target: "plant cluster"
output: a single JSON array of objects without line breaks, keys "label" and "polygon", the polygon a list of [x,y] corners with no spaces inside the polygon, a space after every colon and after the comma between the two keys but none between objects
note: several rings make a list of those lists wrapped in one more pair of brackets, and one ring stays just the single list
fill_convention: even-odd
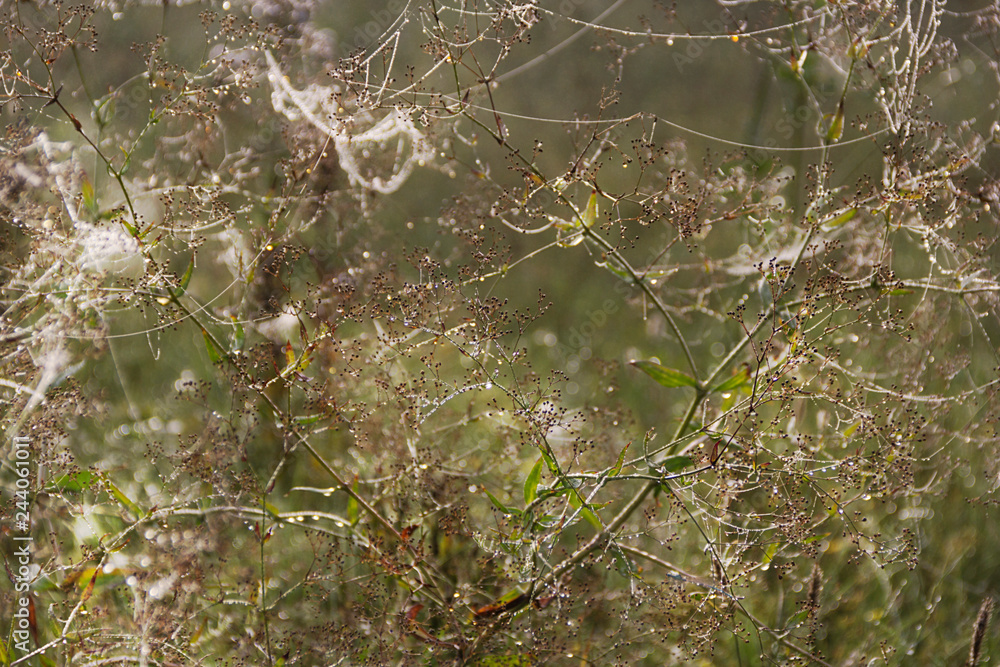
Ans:
[{"label": "plant cluster", "polygon": [[955,8],[941,0],[720,0],[681,6],[655,1],[392,0],[375,8],[293,0],[167,3],[107,0],[83,7],[43,1],[2,6],[0,185],[2,304],[0,512],[8,586],[0,586],[0,664],[469,664],[794,664],[811,665],[984,664],[999,648],[988,632],[996,589],[1000,311],[997,234],[1000,199],[1000,3]]}]

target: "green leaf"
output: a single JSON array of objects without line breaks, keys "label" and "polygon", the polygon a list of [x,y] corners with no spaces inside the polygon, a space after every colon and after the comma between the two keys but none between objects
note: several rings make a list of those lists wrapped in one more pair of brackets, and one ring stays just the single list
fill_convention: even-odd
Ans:
[{"label": "green leaf", "polygon": [[63,475],[51,482],[46,488],[48,491],[55,490],[65,492],[78,492],[90,487],[99,477],[89,471],[80,471],[79,473]]},{"label": "green leaf", "polygon": [[561,247],[572,247],[581,243],[584,238],[584,234],[580,231],[569,231],[557,228],[557,244]]},{"label": "green leaf", "polygon": [[810,611],[809,609],[802,609],[791,616],[785,626],[786,629],[790,629],[798,627],[800,625],[808,618]]},{"label": "green leaf", "polygon": [[237,321],[236,316],[231,316],[231,319],[234,325],[233,342],[233,348],[232,350],[234,353],[243,351],[245,344],[245,332],[241,323]]},{"label": "green leaf", "polygon": [[591,227],[596,222],[598,214],[597,199],[597,190],[592,191],[592,192],[586,208],[581,218],[582,222],[585,227]]},{"label": "green leaf", "polygon": [[857,208],[853,207],[835,216],[824,221],[821,226],[821,229],[828,232],[845,224],[855,217],[857,213]]},{"label": "green leaf", "polygon": [[613,477],[618,475],[621,472],[624,462],[625,455],[629,448],[632,443],[628,443],[622,450],[619,455],[617,459],[615,467],[610,472],[609,476]]},{"label": "green leaf", "polygon": [[207,351],[210,359],[213,364],[216,364],[221,362],[223,358],[222,352],[218,349],[206,330],[202,328],[202,332],[205,342]]},{"label": "green leaf", "polygon": [[836,112],[826,133],[826,139],[828,143],[834,143],[840,140],[843,133],[844,125],[844,103],[842,98]]},{"label": "green leaf", "polygon": [[529,505],[537,498],[537,489],[539,485],[541,477],[542,467],[544,459],[540,456],[529,473],[524,483],[523,495],[525,503]]},{"label": "green leaf", "polygon": [[575,509],[579,510],[581,515],[593,526],[598,530],[603,529],[603,525],[599,519],[590,508],[586,506],[584,498],[575,490],[569,494],[570,505]]},{"label": "green leaf", "polygon": [[615,546],[611,549],[614,556],[615,562],[619,573],[624,577],[629,579],[635,577],[638,573],[633,560],[626,555],[619,547]]},{"label": "green leaf", "polygon": [[588,507],[584,506],[581,510],[582,515],[596,530],[602,530],[604,527],[602,523],[595,513]]},{"label": "green leaf", "polygon": [[554,216],[548,216],[549,222],[558,230],[567,232],[575,230],[580,227],[580,223],[576,221],[570,221]]},{"label": "green leaf", "polygon": [[541,455],[545,462],[547,468],[553,475],[558,476],[561,474],[559,469],[555,461],[549,454],[545,449],[540,449]]},{"label": "green leaf", "polygon": [[771,563],[779,548],[779,543],[776,541],[768,545],[764,556],[763,563],[767,564]]},{"label": "green leaf", "polygon": [[509,591],[499,598],[497,599],[496,603],[505,603],[513,601],[524,595],[524,592],[516,588]]},{"label": "green leaf", "polygon": [[84,175],[81,182],[81,194],[85,205],[90,212],[95,215],[98,213],[96,198],[93,186],[88,177]]},{"label": "green leaf", "polygon": [[502,503],[494,496],[488,490],[484,489],[484,491],[494,506],[502,513],[509,516],[512,515],[517,515],[521,512],[506,506]]},{"label": "green leaf", "polygon": [[[356,498],[352,495],[348,495],[347,510],[347,517],[352,527],[357,525],[360,518],[360,506]],[[359,485],[357,477],[355,478],[352,489],[355,493],[357,493]]]},{"label": "green leaf", "polygon": [[679,371],[668,368],[656,362],[645,360],[632,360],[631,364],[644,372],[661,385],[667,387],[697,387],[698,383],[695,379]]},{"label": "green leaf", "polygon": [[133,226],[125,217],[121,217],[118,220],[126,229],[131,237],[138,238],[138,232],[135,226]]},{"label": "green leaf", "polygon": [[120,169],[115,173],[119,177],[123,176],[130,170],[132,154],[128,151],[122,146],[119,146],[119,148],[124,155],[125,159]]},{"label": "green leaf", "polygon": [[194,265],[194,256],[193,254],[187,268],[181,279],[178,289],[175,296],[180,297],[185,293],[192,277]]},{"label": "green leaf", "polygon": [[736,389],[742,386],[748,382],[751,376],[750,370],[746,365],[739,369],[728,379],[724,381],[711,390],[713,392],[728,392]]},{"label": "green leaf", "polygon": [[298,425],[303,426],[310,425],[317,422],[321,420],[325,416],[322,414],[315,414],[311,415],[296,416],[292,420]]},{"label": "green leaf", "polygon": [[632,277],[625,269],[621,268],[609,257],[605,261],[597,262],[596,266],[604,268],[608,270],[620,278],[631,281]]},{"label": "green leaf", "polygon": [[134,502],[125,494],[109,479],[105,479],[106,484],[113,497],[131,513],[136,520],[141,519],[146,514],[140,509],[138,505]]},{"label": "green leaf", "polygon": [[684,469],[694,464],[693,458],[685,455],[675,455],[665,458],[659,465],[659,469],[666,472],[673,473],[679,472]]}]

